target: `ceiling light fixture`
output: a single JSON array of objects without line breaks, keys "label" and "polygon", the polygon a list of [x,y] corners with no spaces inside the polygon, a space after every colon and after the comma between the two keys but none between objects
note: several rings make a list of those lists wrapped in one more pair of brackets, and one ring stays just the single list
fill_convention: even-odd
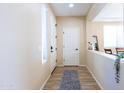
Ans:
[{"label": "ceiling light fixture", "polygon": [[69,4],[69,7],[72,8],[74,7],[74,4],[70,3],[72,4]]}]

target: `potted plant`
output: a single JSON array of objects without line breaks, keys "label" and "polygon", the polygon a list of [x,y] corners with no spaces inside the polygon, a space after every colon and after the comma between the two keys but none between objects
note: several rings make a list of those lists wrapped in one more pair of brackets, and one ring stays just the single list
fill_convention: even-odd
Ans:
[{"label": "potted plant", "polygon": [[115,73],[115,77],[116,83],[119,83],[120,81],[120,61],[123,57],[124,59],[124,53],[121,53],[116,55],[116,59],[114,65]]}]

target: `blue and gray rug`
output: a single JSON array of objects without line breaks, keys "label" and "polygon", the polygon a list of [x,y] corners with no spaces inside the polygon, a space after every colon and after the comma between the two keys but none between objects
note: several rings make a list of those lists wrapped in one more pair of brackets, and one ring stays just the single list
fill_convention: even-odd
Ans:
[{"label": "blue and gray rug", "polygon": [[78,72],[73,70],[68,70],[64,71],[64,76],[63,74],[62,80],[60,86],[60,88],[58,89],[63,90],[80,90],[81,89],[80,84],[79,77],[78,76]]}]

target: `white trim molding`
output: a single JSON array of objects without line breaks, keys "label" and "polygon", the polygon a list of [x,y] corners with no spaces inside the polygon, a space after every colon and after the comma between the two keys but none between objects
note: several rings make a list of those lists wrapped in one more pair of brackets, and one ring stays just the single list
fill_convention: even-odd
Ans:
[{"label": "white trim molding", "polygon": [[57,67],[64,67],[64,65],[57,65]]},{"label": "white trim molding", "polygon": [[40,88],[40,90],[44,90],[43,89],[45,86],[51,75],[51,73],[44,82]]},{"label": "white trim molding", "polygon": [[[68,66],[76,66],[76,65],[57,65],[57,67],[61,67]],[[77,66],[86,67],[86,65],[85,65],[78,65]]]},{"label": "white trim molding", "polygon": [[80,65],[78,66],[85,67],[86,67],[86,65]]}]

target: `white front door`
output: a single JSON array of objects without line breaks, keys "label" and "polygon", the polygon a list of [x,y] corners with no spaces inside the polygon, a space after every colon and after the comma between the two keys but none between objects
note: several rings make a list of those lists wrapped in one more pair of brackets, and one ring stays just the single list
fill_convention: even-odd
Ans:
[{"label": "white front door", "polygon": [[51,47],[50,51],[51,55],[50,53],[50,71],[52,72],[56,66],[56,25],[55,27],[56,21],[55,19],[52,15],[50,18],[51,30],[50,32],[51,36],[51,45],[50,49]]},{"label": "white front door", "polygon": [[80,28],[78,27],[64,27],[63,30],[63,57],[64,65],[79,65],[79,53],[80,49],[79,49],[80,35]]}]

